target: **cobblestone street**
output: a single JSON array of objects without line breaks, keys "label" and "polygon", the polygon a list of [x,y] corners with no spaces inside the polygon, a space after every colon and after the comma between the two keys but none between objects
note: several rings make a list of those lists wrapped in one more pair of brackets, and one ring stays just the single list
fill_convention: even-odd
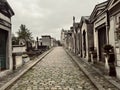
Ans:
[{"label": "cobblestone street", "polygon": [[67,54],[62,47],[56,47],[55,49],[44,58],[43,59],[43,60],[38,63],[29,71],[18,80],[9,90],[96,90],[96,89],[89,79],[85,76],[83,72],[79,70],[79,69],[72,60]]}]

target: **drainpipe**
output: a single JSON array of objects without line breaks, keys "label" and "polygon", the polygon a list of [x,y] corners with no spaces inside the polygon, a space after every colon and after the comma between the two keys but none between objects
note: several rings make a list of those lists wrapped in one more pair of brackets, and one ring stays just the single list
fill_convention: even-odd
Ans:
[{"label": "drainpipe", "polygon": [[[74,32],[74,52],[76,55],[76,32]],[[75,30],[75,29],[74,28],[74,30]]]},{"label": "drainpipe", "polygon": [[[114,51],[113,53],[109,53],[109,57],[107,63],[108,61],[109,71],[109,76],[116,76],[116,71],[114,61],[115,63],[115,56]],[[106,15],[107,19],[106,17],[107,20],[106,25],[106,30],[107,40],[107,44],[109,44],[109,31],[110,25],[109,20],[110,22],[109,17],[109,13],[107,9],[106,13],[107,17]]]},{"label": "drainpipe", "polygon": [[109,30],[110,26],[109,19],[109,14],[107,9],[106,14],[106,20],[107,18],[106,27],[106,33],[107,43],[105,44],[109,44]]},{"label": "drainpipe", "polygon": [[73,30],[74,36],[74,52],[76,55],[76,35],[75,37],[76,33],[76,32],[75,28],[76,30],[75,25],[75,16],[73,16],[73,28],[74,32]]}]

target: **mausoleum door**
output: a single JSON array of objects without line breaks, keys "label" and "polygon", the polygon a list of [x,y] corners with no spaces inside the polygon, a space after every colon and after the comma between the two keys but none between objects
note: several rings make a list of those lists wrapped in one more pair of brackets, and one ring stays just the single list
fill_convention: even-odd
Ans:
[{"label": "mausoleum door", "polygon": [[6,47],[7,45],[6,46],[7,42],[7,35],[8,35],[7,31],[1,30],[0,28],[0,70],[5,70],[6,68]]},{"label": "mausoleum door", "polygon": [[106,29],[107,28],[103,27],[99,29],[98,32],[98,40],[99,52],[99,57],[100,61],[104,61],[103,46],[106,44]]}]

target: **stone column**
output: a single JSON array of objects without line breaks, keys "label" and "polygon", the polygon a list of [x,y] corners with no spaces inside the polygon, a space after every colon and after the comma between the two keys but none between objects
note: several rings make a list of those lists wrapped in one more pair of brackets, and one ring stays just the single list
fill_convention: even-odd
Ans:
[{"label": "stone column", "polygon": [[11,30],[8,32],[8,51],[9,49],[8,53],[9,52],[8,56],[9,62],[9,69],[12,70],[13,69],[13,65],[12,54],[12,43]]}]

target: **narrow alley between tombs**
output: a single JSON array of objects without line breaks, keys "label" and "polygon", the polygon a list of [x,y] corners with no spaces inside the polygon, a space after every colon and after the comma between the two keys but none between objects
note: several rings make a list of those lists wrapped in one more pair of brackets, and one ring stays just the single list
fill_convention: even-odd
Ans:
[{"label": "narrow alley between tombs", "polygon": [[78,67],[72,60],[71,58],[65,51],[62,47],[57,47],[50,53],[38,63],[30,70],[19,79],[9,90],[96,90],[95,86],[92,83],[86,76]]}]

